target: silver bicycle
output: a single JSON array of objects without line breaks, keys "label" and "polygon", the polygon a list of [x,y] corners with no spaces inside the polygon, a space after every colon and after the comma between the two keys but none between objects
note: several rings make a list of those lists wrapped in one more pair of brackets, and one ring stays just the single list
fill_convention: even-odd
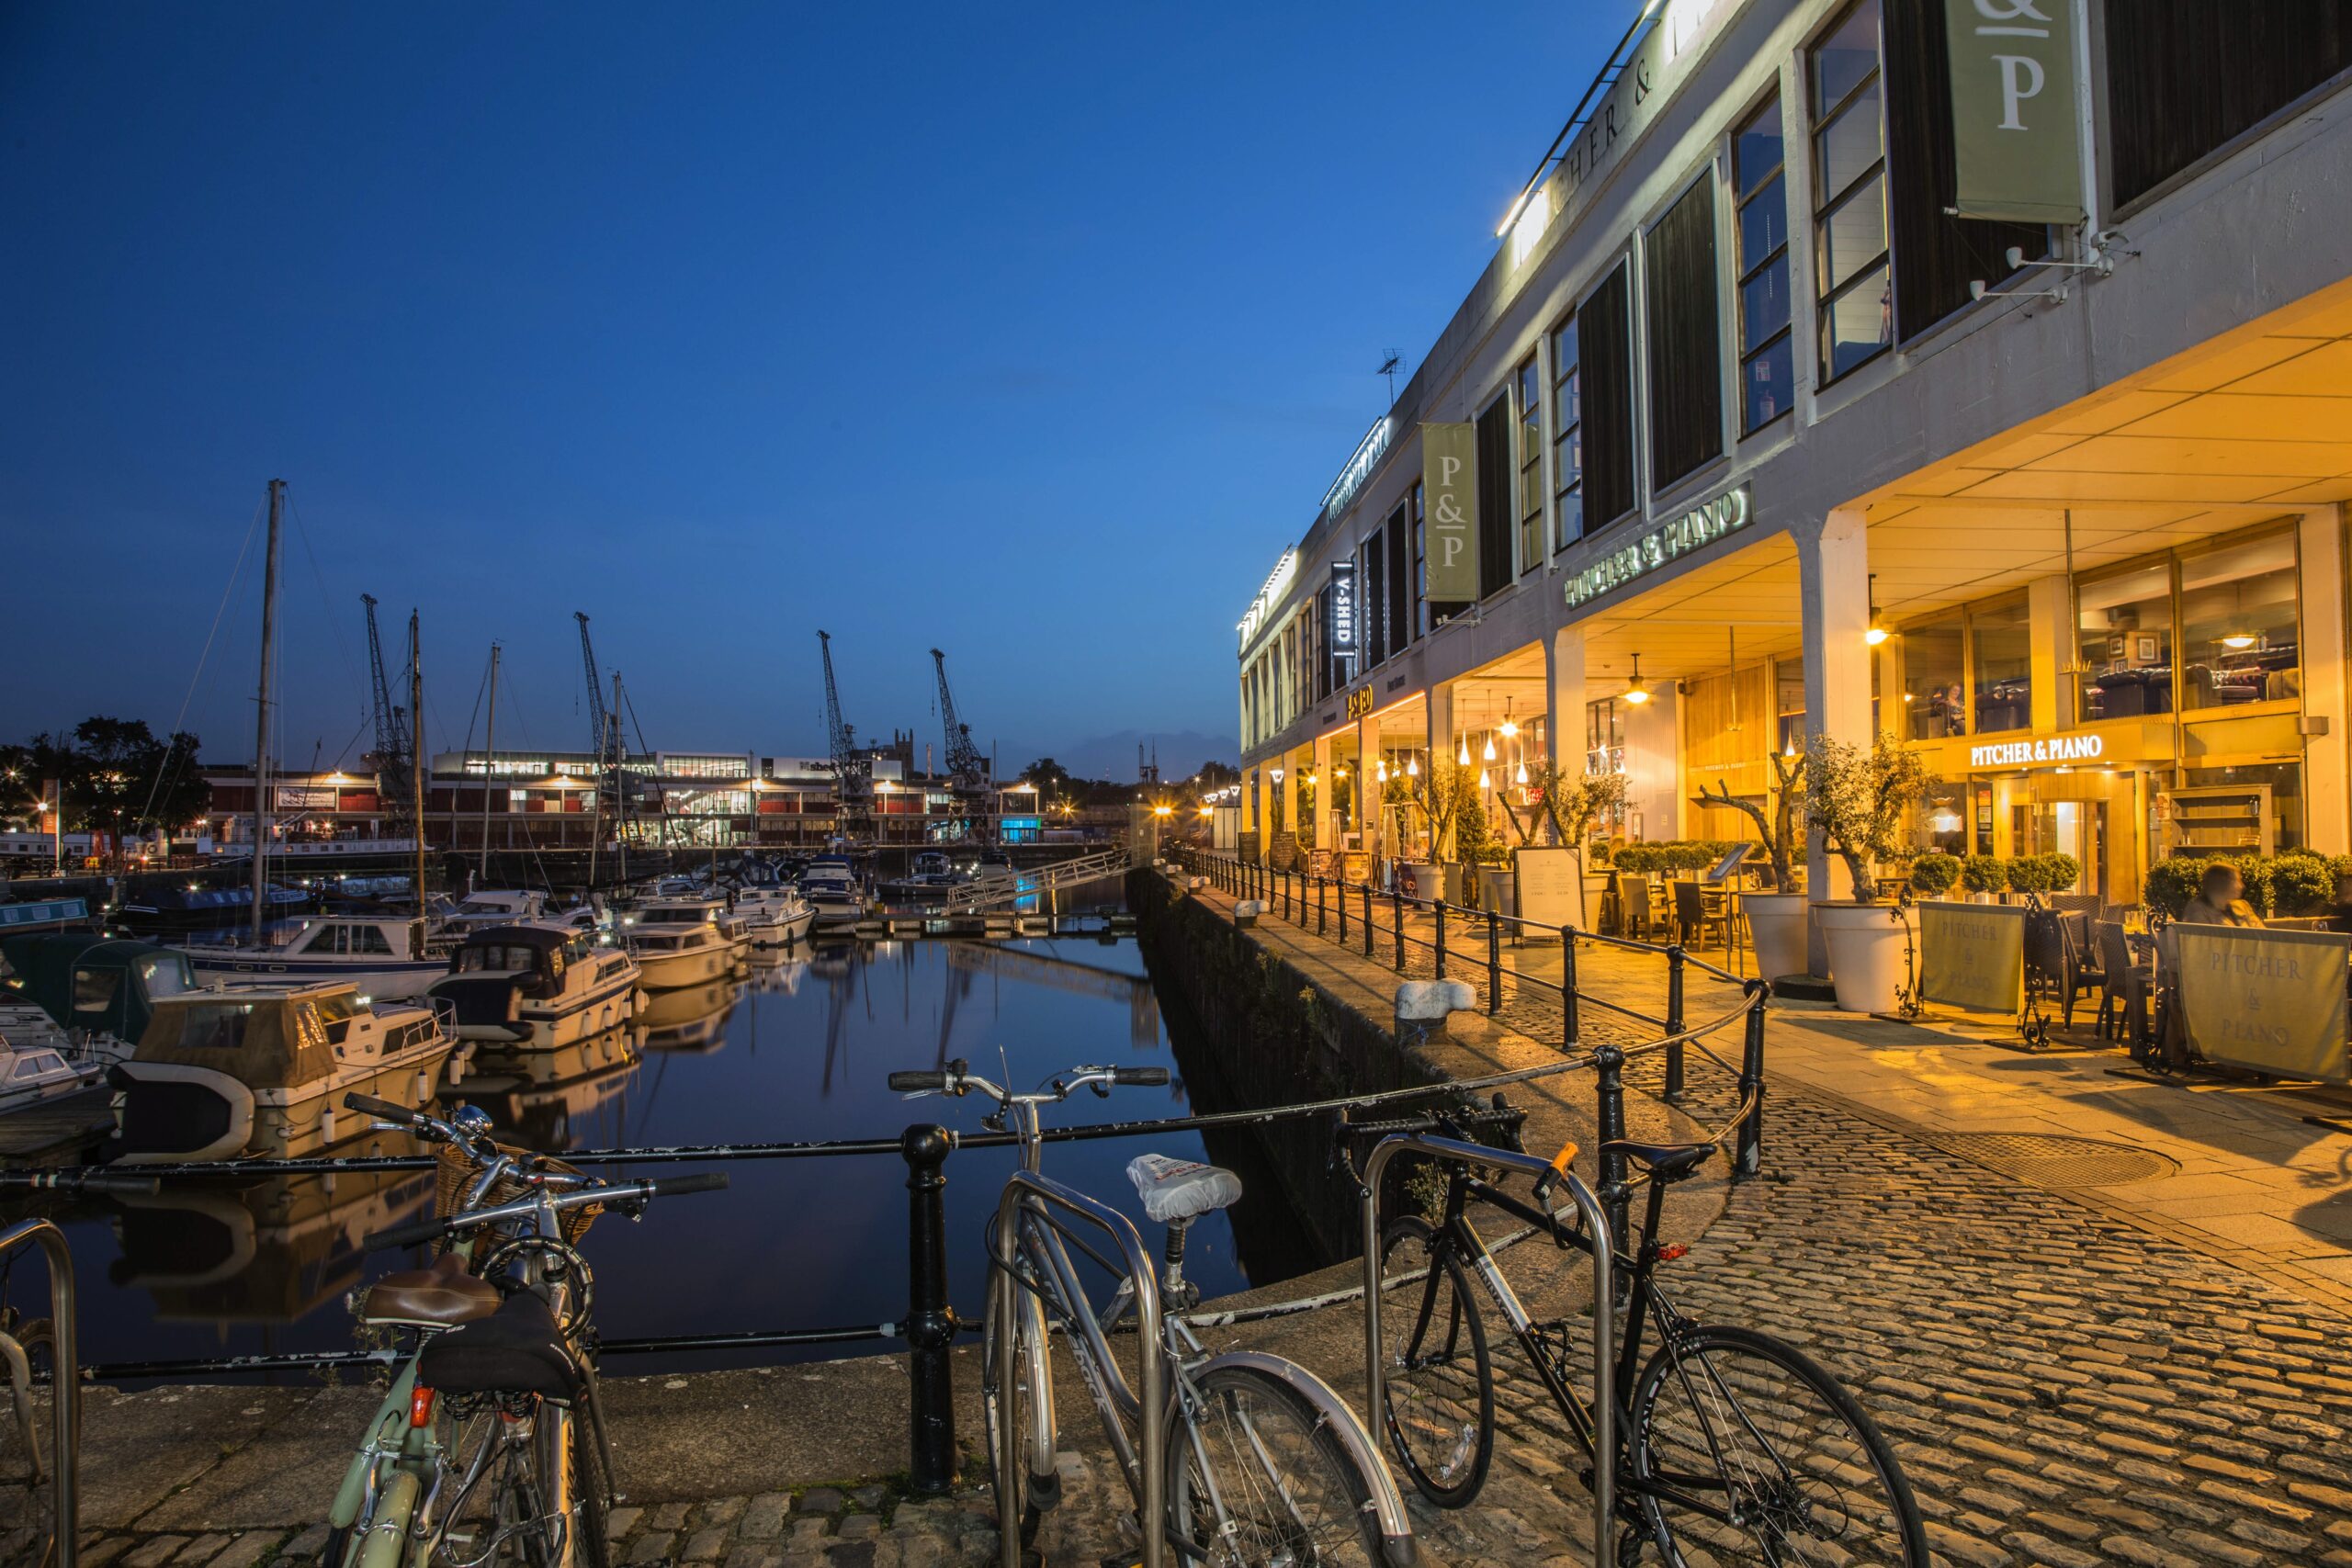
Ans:
[{"label": "silver bicycle", "polygon": [[[1061,1500],[1049,1334],[1061,1331],[1133,1496],[1144,1568],[1159,1568],[1170,1553],[1214,1568],[1300,1568],[1323,1563],[1405,1566],[1416,1557],[1412,1529],[1386,1463],[1358,1417],[1321,1379],[1295,1363],[1251,1351],[1210,1355],[1180,1314],[1199,1299],[1182,1265],[1190,1224],[1238,1200],[1238,1178],[1216,1167],[1145,1154],[1128,1167],[1149,1219],[1168,1228],[1158,1277],[1132,1223],[1106,1204],[1042,1175],[1039,1109],[1085,1089],[1167,1084],[1166,1068],[1080,1066],[1030,1093],[1016,1093],[969,1073],[960,1059],[941,1071],[891,1073],[894,1090],[982,1095],[997,1103],[986,1124],[1015,1133],[1023,1155],[989,1225],[991,1284],[983,1335],[983,1398],[1006,1568],[1018,1568],[1046,1514]],[[1101,1268],[1113,1280],[1109,1300],[1096,1310],[1080,1279],[1075,1254]],[[1111,1342],[1128,1317],[1135,1323],[1134,1383]],[[1105,1256],[1081,1231],[1108,1237],[1115,1256]]]}]

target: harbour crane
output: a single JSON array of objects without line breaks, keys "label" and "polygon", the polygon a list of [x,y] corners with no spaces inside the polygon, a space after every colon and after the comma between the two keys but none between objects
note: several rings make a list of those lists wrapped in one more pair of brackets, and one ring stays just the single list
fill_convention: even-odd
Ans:
[{"label": "harbour crane", "polygon": [[379,807],[397,837],[415,833],[412,775],[415,763],[406,711],[392,703],[376,614],[379,601],[370,594],[363,593],[368,649]]},{"label": "harbour crane", "polygon": [[[626,846],[630,835],[631,818],[659,807],[641,781],[631,777],[627,769],[628,754],[624,735],[621,673],[616,670],[612,674],[612,697],[608,705],[589,628],[590,617],[583,612],[574,612],[579,629],[592,728],[592,749],[596,758],[596,801],[600,814],[612,819],[616,841]],[[624,847],[621,863],[626,868],[626,851]]]},{"label": "harbour crane", "polygon": [[625,757],[619,715],[616,708],[608,708],[603,694],[600,672],[589,629],[590,617],[583,612],[574,612],[579,628],[592,727],[592,750],[599,759],[600,769],[609,772],[616,769]]},{"label": "harbour crane", "polygon": [[871,760],[858,751],[852,728],[843,720],[830,649],[830,633],[819,630],[823,670],[826,715],[831,770],[835,775],[840,834],[854,840],[869,834],[871,827],[873,784]]},{"label": "harbour crane", "polygon": [[934,648],[930,650],[935,664],[939,706],[945,735],[944,764],[957,806],[962,833],[977,836],[992,818],[988,807],[990,784],[989,761],[971,739],[969,726],[959,721],[945,669],[944,650]]}]

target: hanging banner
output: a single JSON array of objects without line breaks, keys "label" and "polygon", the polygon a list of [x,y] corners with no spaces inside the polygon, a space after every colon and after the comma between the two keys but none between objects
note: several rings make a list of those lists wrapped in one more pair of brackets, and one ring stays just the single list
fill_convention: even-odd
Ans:
[{"label": "hanging banner", "polygon": [[1946,0],[1956,175],[1954,212],[1960,217],[2042,224],[2072,224],[2084,219],[2077,125],[2075,0]]},{"label": "hanging banner", "polygon": [[1476,525],[1476,467],[1474,426],[1469,423],[1425,423],[1420,426],[1424,475],[1426,572],[1425,599],[1433,604],[1469,603],[1478,599],[1478,553]]},{"label": "hanging banner", "polygon": [[1971,1010],[2008,1015],[2019,1013],[2023,1008],[2025,907],[1923,900],[1919,906],[1921,999]]},{"label": "hanging banner", "polygon": [[2180,998],[2191,1049],[2212,1061],[2288,1077],[2343,1084],[2352,1079],[2352,1061],[2347,1061],[2346,969],[2352,968],[2352,937],[2332,932],[2273,930],[2176,922],[2166,930],[2177,954]]}]

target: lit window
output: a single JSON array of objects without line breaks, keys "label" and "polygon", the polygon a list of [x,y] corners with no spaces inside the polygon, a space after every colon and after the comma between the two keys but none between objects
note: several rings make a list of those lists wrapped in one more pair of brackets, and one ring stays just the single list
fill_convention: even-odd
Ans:
[{"label": "lit window", "polygon": [[1519,546],[1521,572],[1533,570],[1544,559],[1543,517],[1544,492],[1543,470],[1542,387],[1538,355],[1531,355],[1517,370],[1513,383],[1518,419],[1519,508],[1521,514]]},{"label": "lit window", "polygon": [[1776,96],[1735,131],[1733,148],[1737,206],[1742,433],[1748,434],[1789,412],[1793,403],[1790,275],[1781,102]]},{"label": "lit window", "polygon": [[1834,380],[1884,351],[1893,340],[1893,307],[1888,243],[1886,164],[1881,87],[1878,0],[1861,0],[1809,52],[1815,202],[1814,230],[1818,310],[1818,354],[1823,381]]},{"label": "lit window", "polygon": [[1582,468],[1578,342],[1576,318],[1572,313],[1552,332],[1555,508],[1555,547],[1564,547],[1582,534]]}]

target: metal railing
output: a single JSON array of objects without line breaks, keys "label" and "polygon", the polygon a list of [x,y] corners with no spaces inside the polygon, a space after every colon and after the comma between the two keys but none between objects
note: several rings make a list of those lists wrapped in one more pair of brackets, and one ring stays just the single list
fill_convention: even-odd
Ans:
[{"label": "metal railing", "polygon": [[71,1251],[62,1230],[48,1220],[21,1222],[0,1235],[0,1256],[28,1241],[39,1243],[46,1257],[50,1272],[52,1367],[61,1383],[51,1389],[52,1461],[51,1465],[54,1568],[74,1568],[78,1554],[78,1450],[80,1403],[70,1386],[75,1382],[77,1348],[75,1288]]}]

